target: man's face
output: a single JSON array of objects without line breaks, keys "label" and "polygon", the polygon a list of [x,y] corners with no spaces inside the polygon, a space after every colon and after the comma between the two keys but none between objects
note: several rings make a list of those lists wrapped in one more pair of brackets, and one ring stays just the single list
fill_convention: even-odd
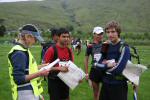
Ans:
[{"label": "man's face", "polygon": [[63,33],[65,34],[61,34],[59,38],[59,41],[62,46],[68,46],[70,42],[70,35],[67,33]]},{"label": "man's face", "polygon": [[103,37],[103,33],[97,34],[95,32],[94,36],[94,40],[96,40],[98,42],[102,41]]},{"label": "man's face", "polygon": [[58,40],[58,36],[56,35],[53,36],[53,40],[56,44]]},{"label": "man's face", "polygon": [[114,29],[116,28],[110,28],[106,30],[106,33],[108,38],[112,43],[116,43],[117,42],[119,37],[118,38],[118,34],[116,30]]}]

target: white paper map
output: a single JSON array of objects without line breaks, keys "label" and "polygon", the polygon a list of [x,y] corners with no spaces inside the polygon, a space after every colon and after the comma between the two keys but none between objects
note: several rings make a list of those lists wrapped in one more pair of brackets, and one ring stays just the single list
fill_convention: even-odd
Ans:
[{"label": "white paper map", "polygon": [[147,69],[147,67],[143,65],[139,64],[134,64],[130,61],[128,61],[126,67],[123,71],[123,75],[128,79],[130,79],[128,80],[134,83],[134,84],[138,86],[139,84],[140,75]]},{"label": "white paper map", "polygon": [[94,61],[95,59],[97,63],[100,59],[102,55],[101,53],[97,54],[94,54]]},{"label": "white paper map", "polygon": [[57,59],[48,65],[44,67],[43,67],[38,71],[41,71],[46,70],[51,68],[55,65],[61,60],[59,59]]},{"label": "white paper map", "polygon": [[67,67],[68,65],[68,69],[69,71],[65,73],[61,72],[57,75],[62,81],[65,81],[63,82],[69,86],[67,87],[69,87],[73,90],[79,83],[79,81],[83,79],[85,77],[85,73],[81,70],[83,69],[78,68],[72,61],[68,61],[66,65]]}]

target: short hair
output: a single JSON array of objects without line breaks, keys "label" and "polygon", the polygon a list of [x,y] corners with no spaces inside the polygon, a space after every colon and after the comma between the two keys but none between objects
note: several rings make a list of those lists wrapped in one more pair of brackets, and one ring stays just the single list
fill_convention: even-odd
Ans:
[{"label": "short hair", "polygon": [[62,34],[71,34],[68,32],[70,31],[65,28],[60,28],[58,32],[58,36],[60,36]]},{"label": "short hair", "polygon": [[117,21],[113,20],[109,22],[108,22],[105,27],[105,33],[106,31],[107,30],[111,28],[115,28],[115,29],[117,32],[119,37],[120,37],[121,29],[120,25]]},{"label": "short hair", "polygon": [[51,37],[54,37],[55,35],[58,36],[58,31],[60,31],[56,28],[52,28],[51,30],[50,28],[51,33]]}]

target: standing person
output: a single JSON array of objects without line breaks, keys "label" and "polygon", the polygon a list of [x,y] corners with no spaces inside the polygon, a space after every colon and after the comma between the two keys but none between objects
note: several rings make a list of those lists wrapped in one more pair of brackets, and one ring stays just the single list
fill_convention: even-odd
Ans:
[{"label": "standing person", "polygon": [[[68,48],[68,44],[70,43],[70,36],[69,31],[63,28],[60,28],[58,34],[58,40],[56,44],[56,45],[53,46],[49,48],[45,54],[44,58],[44,62],[46,63],[50,63],[54,61],[55,59],[59,58],[60,60],[61,61],[65,63],[67,61],[72,60],[73,62],[73,55],[71,49]],[[61,79],[57,77],[57,75],[60,71],[62,72],[66,72],[66,69],[64,69],[68,67],[61,67],[61,65],[58,64],[52,68],[55,68],[56,70],[52,72],[48,75],[48,91],[50,96],[50,100],[69,100],[69,88]]]},{"label": "standing person", "polygon": [[102,78],[102,74],[103,72],[99,70],[96,69],[92,66],[90,71],[90,75],[88,75],[88,66],[90,54],[92,57],[92,62],[91,62],[93,66],[94,61],[95,62],[98,62],[101,58],[101,54],[102,56],[101,51],[102,44],[103,32],[104,34],[103,28],[98,26],[99,27],[94,27],[93,32],[93,43],[88,45],[86,50],[85,57],[85,66],[86,80],[90,79],[92,81],[92,85],[93,89],[94,100],[98,100],[99,98],[99,89],[100,91],[99,86],[100,81],[101,83]]},{"label": "standing person", "polygon": [[51,30],[50,28],[51,33],[52,43],[55,43],[53,44],[57,43],[58,39],[58,31],[60,31],[56,28],[52,28]]},{"label": "standing person", "polygon": [[[108,49],[106,53],[106,57],[104,58],[103,62],[101,62],[103,66],[96,68],[102,68],[106,70],[106,72],[103,77],[103,82],[101,90],[100,99],[101,100],[127,100],[127,94],[128,88],[127,83],[127,79],[122,75],[122,71],[123,71],[126,65],[128,60],[130,60],[130,51],[128,46],[126,45],[122,47],[123,41],[121,41],[120,36],[121,32],[121,28],[118,22],[114,21],[111,21],[107,23],[105,29],[106,35],[107,35],[110,42],[108,46]],[[109,68],[110,66],[112,67],[113,65],[113,68]],[[115,61],[110,61],[110,60],[114,60]]]},{"label": "standing person", "polygon": [[47,76],[49,72],[49,70],[38,71],[38,67],[41,67],[45,65],[43,65],[37,66],[37,64],[29,49],[32,45],[36,43],[37,40],[41,42],[43,41],[43,40],[38,30],[34,25],[30,24],[26,24],[20,29],[20,33],[18,37],[18,41],[16,42],[14,47],[12,48],[8,54],[9,72],[10,79],[12,88],[12,94],[13,100],[39,100],[40,98],[41,93],[43,92],[43,88],[41,86],[41,82],[39,77],[43,76]]},{"label": "standing person", "polygon": [[43,62],[43,58],[45,54],[45,53],[49,47],[55,45],[57,43],[58,37],[58,29],[54,28],[50,29],[51,34],[51,38],[52,40],[48,42],[44,43],[46,42],[41,43],[42,47],[41,56],[42,63]]},{"label": "standing person", "polygon": [[76,46],[76,42],[75,38],[72,38],[71,44],[73,52],[74,51],[75,51]]},{"label": "standing person", "polygon": [[76,41],[76,47],[75,48],[77,52],[77,55],[79,55],[81,51],[82,46],[81,39],[79,37]]}]

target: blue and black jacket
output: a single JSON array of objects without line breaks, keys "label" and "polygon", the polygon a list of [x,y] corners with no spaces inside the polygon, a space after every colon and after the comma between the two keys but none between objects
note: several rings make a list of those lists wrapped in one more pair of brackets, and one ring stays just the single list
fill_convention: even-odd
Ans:
[{"label": "blue and black jacket", "polygon": [[[117,65],[114,67],[110,69],[109,70],[106,64],[103,65],[103,67],[97,67],[95,68],[101,69],[105,69],[106,72],[104,76],[103,77],[103,81],[104,83],[113,84],[122,84],[122,83],[126,84],[126,78],[122,75],[122,71],[123,71],[127,63],[127,61],[131,59],[130,50],[128,46],[127,45],[122,48],[121,48],[123,44],[123,42],[121,41],[116,44],[115,45],[111,43],[109,45],[107,53],[105,55],[104,59],[107,60],[115,59],[115,62],[117,62]],[[98,63],[102,63],[101,61]]]},{"label": "blue and black jacket", "polygon": [[[14,80],[17,85],[19,85],[27,83],[25,80],[25,76],[29,74],[29,56],[27,52],[24,52],[22,51],[17,50],[15,51],[10,55],[9,55],[11,62],[13,66],[13,74]],[[18,87],[18,90],[32,90],[32,87],[30,83],[29,85],[22,87]],[[22,44],[18,43],[15,44],[18,45],[19,45],[26,49],[27,49],[29,48],[25,48]]]}]

